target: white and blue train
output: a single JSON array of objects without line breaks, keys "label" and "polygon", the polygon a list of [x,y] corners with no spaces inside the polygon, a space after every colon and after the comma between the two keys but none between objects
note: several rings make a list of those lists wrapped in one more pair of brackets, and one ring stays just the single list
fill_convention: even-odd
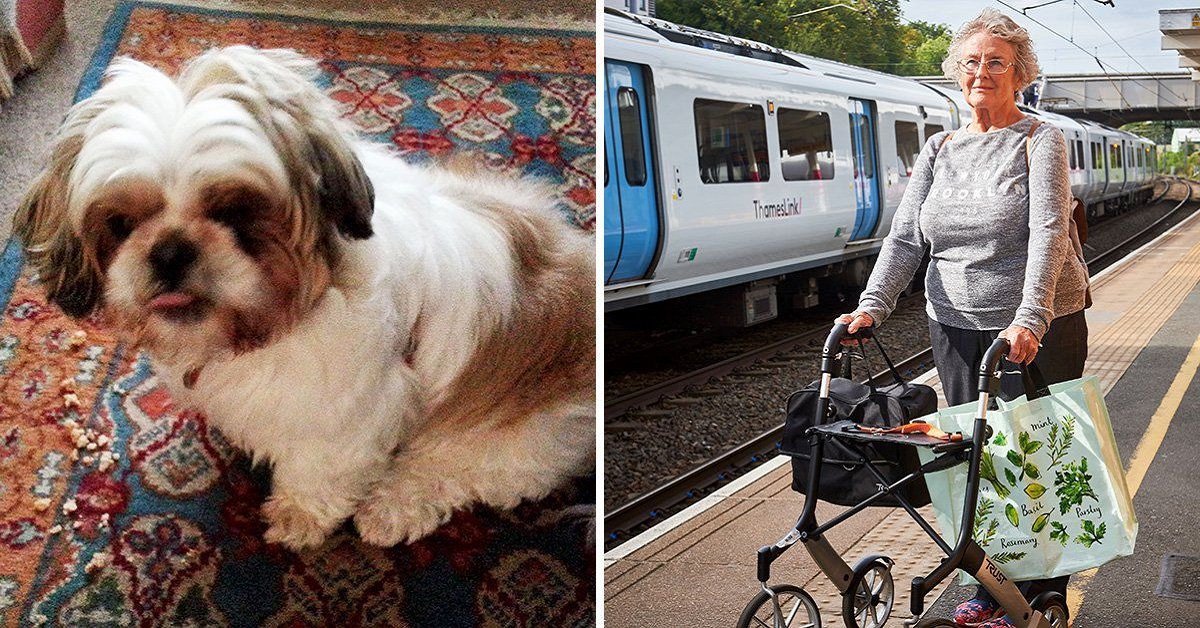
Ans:
[{"label": "white and blue train", "polygon": [[[737,303],[737,321],[747,325],[774,317],[784,295],[798,308],[815,305],[828,282],[851,287],[863,285],[907,184],[915,158],[928,136],[969,123],[970,112],[960,94],[903,78],[782,50],[754,42],[609,9],[605,12],[604,169],[604,276],[606,312],[709,292]],[[1063,130],[1069,142],[1072,189],[1094,216],[1129,207],[1150,194],[1155,148],[1147,139],[1101,125],[1027,109]]]}]

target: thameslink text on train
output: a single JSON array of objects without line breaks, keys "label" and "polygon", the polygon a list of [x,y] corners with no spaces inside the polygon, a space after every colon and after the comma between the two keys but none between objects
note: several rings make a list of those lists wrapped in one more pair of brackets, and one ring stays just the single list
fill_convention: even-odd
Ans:
[{"label": "thameslink text on train", "polygon": [[798,197],[786,198],[777,203],[764,203],[757,200],[753,200],[756,219],[763,219],[784,217],[800,215],[801,211],[801,203]]}]

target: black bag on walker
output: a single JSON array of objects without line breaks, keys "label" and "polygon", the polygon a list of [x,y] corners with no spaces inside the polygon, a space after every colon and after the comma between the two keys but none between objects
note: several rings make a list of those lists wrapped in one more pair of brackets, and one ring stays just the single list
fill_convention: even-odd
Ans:
[{"label": "black bag on walker", "polygon": [[[890,428],[937,411],[936,392],[929,386],[904,382],[884,352],[884,358],[896,381],[893,385],[877,388],[840,377],[831,379],[829,412],[821,424],[847,419],[863,425]],[[879,481],[865,466],[851,449],[837,440],[828,439],[825,445],[817,498],[841,506],[853,506],[876,493]],[[807,429],[818,424],[817,412],[820,380],[790,395],[787,404],[787,412],[780,452],[792,456],[793,490],[802,493],[807,491],[811,448]],[[868,456],[874,466],[891,484],[921,466],[915,447],[882,443],[856,443]],[[904,497],[915,507],[927,505],[931,501],[924,479],[908,483],[903,490]],[[885,496],[872,504],[880,506],[900,506],[893,496]],[[876,344],[882,354],[883,349],[876,339]]]}]

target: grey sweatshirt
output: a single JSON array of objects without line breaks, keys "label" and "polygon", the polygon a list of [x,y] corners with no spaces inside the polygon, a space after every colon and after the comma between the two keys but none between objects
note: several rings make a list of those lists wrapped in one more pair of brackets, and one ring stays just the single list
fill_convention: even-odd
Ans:
[{"label": "grey sweatshirt", "polygon": [[1028,328],[1040,340],[1054,318],[1084,309],[1087,269],[1074,252],[1068,236],[1071,197],[1065,139],[1060,130],[1043,122],[1033,134],[1028,168],[1026,164],[1026,139],[1033,119],[1028,117],[1008,127],[983,134],[960,128],[948,143],[946,131],[935,135],[925,143],[858,307],[880,324],[893,312],[899,292],[909,283],[928,248],[931,259],[925,281],[928,316],[945,325],[972,330],[999,330],[1015,324]]}]

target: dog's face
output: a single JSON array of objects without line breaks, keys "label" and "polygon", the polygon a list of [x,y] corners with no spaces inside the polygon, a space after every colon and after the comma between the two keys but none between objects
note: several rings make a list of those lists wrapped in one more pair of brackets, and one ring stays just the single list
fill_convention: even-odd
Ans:
[{"label": "dog's face", "polygon": [[177,82],[144,64],[126,59],[115,62],[104,87],[72,109],[54,145],[50,163],[20,207],[14,225],[52,300],[73,316],[83,316],[101,306],[120,331],[159,354],[199,364],[216,353],[244,351],[269,341],[310,310],[327,288],[343,239],[370,238],[373,191],[330,101],[309,81],[317,66],[293,53],[235,47],[206,53],[185,67]]}]

